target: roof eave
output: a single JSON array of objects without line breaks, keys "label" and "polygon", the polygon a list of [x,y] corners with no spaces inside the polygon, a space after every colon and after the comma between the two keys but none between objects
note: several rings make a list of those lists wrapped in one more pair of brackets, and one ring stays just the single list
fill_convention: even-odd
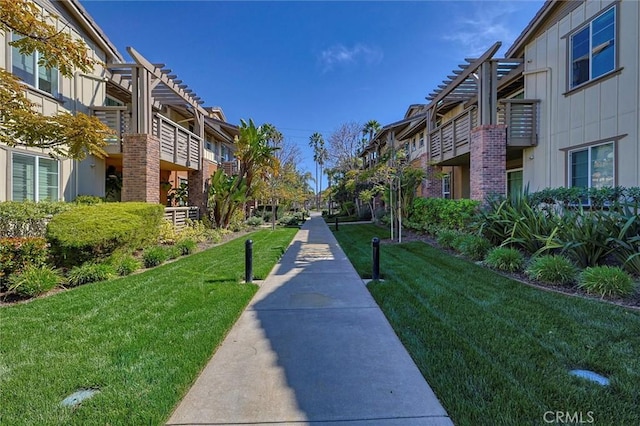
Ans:
[{"label": "roof eave", "polygon": [[89,32],[89,36],[104,50],[107,55],[107,62],[122,62],[124,61],[122,56],[115,46],[78,0],[59,0],[85,28]]},{"label": "roof eave", "polygon": [[520,52],[529,41],[530,37],[534,33],[556,4],[558,0],[546,0],[546,1],[527,26],[516,39],[510,48],[506,51],[505,56],[506,58],[517,57],[515,52]]}]

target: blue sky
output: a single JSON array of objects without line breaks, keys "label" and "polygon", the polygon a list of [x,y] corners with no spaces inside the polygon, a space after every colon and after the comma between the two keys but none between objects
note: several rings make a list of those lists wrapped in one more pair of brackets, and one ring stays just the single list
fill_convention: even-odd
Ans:
[{"label": "blue sky", "polygon": [[308,145],[309,136],[318,130],[326,138],[343,123],[355,121],[361,123],[374,119],[384,125],[401,119],[411,103],[426,103],[425,97],[468,57],[478,56],[496,41],[503,41],[502,54],[529,22],[543,4],[543,0],[495,1],[377,1],[373,2],[313,1],[296,2],[290,1],[111,1],[81,0],[84,6],[126,58],[126,47],[131,46],[151,61],[165,64],[205,101],[205,106],[221,106],[229,122],[238,124],[240,120],[252,118],[257,124],[272,123],[284,134],[285,138],[303,149],[302,171],[314,171],[314,165]]}]

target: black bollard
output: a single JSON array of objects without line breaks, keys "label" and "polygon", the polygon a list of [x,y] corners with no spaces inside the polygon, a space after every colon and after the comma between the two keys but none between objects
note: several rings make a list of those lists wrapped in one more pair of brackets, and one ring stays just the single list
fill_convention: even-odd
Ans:
[{"label": "black bollard", "polygon": [[252,260],[253,256],[253,241],[249,239],[245,243],[245,283],[252,283],[253,275],[253,264]]},{"label": "black bollard", "polygon": [[338,218],[336,215],[335,220],[335,230],[338,231]]},{"label": "black bollard", "polygon": [[372,280],[379,280],[380,276],[380,241],[378,237],[374,237],[372,240]]}]

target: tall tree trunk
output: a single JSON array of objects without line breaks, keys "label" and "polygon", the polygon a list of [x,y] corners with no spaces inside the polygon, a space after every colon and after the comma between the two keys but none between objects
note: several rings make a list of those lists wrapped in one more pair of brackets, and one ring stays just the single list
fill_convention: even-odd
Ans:
[{"label": "tall tree trunk", "polygon": [[322,164],[320,164],[320,168],[319,183],[319,189],[318,196],[319,204],[321,204],[321,200],[322,182],[323,168]]},{"label": "tall tree trunk", "polygon": [[319,210],[319,206],[318,189],[318,164],[316,161],[316,168],[315,172],[316,176],[316,182],[315,180],[316,190],[315,194],[316,204],[316,210]]}]

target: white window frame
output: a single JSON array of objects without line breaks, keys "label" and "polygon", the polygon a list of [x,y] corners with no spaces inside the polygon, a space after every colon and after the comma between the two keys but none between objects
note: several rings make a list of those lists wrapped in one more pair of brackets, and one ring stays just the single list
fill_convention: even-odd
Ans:
[{"label": "white window frame", "polygon": [[[569,57],[568,66],[568,89],[572,90],[582,86],[609,74],[617,69],[618,56],[617,58],[619,41],[618,38],[618,16],[617,5],[615,4],[602,11],[592,18],[586,23],[571,33],[568,38],[568,53]],[[611,69],[597,76],[593,76],[593,65],[594,47],[596,48],[600,46],[593,46],[593,23],[599,18],[612,11],[613,13],[613,64]],[[574,60],[573,55],[574,37],[585,30],[588,30],[588,40],[589,44],[588,51],[588,58],[589,64],[587,80],[574,84],[574,73],[573,66]],[[595,54],[607,47],[605,46]]]},{"label": "white window frame", "polygon": [[14,159],[15,155],[18,155],[26,157],[32,157],[35,159],[34,166],[34,181],[35,179],[34,197],[33,201],[39,202],[40,201],[48,200],[48,198],[44,199],[40,197],[39,188],[40,190],[39,162],[41,158],[50,161],[55,161],[57,165],[57,195],[55,200],[49,200],[52,201],[58,201],[62,198],[60,197],[61,183],[61,165],[59,160],[55,160],[49,157],[41,156],[19,151],[13,151],[10,156],[11,160],[10,168],[9,172],[11,177],[11,184],[10,188],[11,200],[15,200],[13,188],[14,170]]},{"label": "white window frame", "polygon": [[607,145],[611,145],[613,154],[612,165],[612,169],[613,183],[609,186],[616,187],[616,145],[615,141],[607,141],[605,142],[599,143],[575,149],[569,150],[567,157],[567,174],[568,178],[567,187],[573,187],[572,180],[573,182],[572,169],[572,156],[574,153],[587,151],[587,176],[588,176],[586,189],[592,188],[592,150],[600,146]]},{"label": "white window frame", "polygon": [[[40,87],[40,71],[43,67],[38,64],[40,52],[34,50],[33,57],[33,77],[34,81],[26,81],[19,79],[29,86],[34,88],[41,92],[46,93],[56,98],[58,98],[60,94],[60,73],[57,67],[52,67],[51,69],[55,74],[51,82],[52,88],[51,92]],[[10,62],[9,70],[13,73],[14,66],[13,61],[14,52],[24,57],[16,48],[10,45],[7,45],[8,55],[7,55]],[[7,37],[8,40],[14,41],[14,37],[19,37],[12,33],[10,37]]]}]

